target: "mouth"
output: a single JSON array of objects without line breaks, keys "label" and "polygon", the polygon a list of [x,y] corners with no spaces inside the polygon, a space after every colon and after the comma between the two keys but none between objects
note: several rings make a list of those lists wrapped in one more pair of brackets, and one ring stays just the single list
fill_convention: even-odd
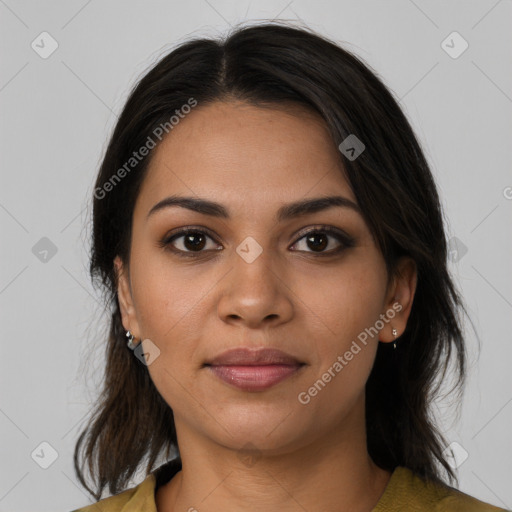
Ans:
[{"label": "mouth", "polygon": [[293,356],[277,349],[264,349],[252,350],[245,348],[240,348],[224,352],[204,365],[215,377],[233,386],[245,391],[262,391],[276,385],[300,371],[305,364]]}]

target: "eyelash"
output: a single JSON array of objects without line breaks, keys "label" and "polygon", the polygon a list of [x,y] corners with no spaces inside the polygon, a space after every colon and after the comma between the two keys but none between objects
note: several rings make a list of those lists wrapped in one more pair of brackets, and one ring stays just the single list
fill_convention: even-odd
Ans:
[{"label": "eyelash", "polygon": [[[327,252],[301,251],[296,252],[305,252],[310,254],[315,257],[325,257],[332,256],[341,252],[346,249],[354,246],[356,240],[340,230],[324,225],[320,225],[300,234],[299,238],[292,245],[296,245],[299,241],[308,236],[314,234],[326,234],[335,238],[340,242],[340,246]],[[187,227],[179,231],[166,236],[158,243],[159,247],[169,250],[179,257],[187,258],[191,258],[197,257],[204,253],[209,252],[204,250],[196,251],[184,251],[173,247],[172,244],[175,240],[191,233],[196,234],[205,235],[218,244],[213,235],[209,230],[202,228]]]}]

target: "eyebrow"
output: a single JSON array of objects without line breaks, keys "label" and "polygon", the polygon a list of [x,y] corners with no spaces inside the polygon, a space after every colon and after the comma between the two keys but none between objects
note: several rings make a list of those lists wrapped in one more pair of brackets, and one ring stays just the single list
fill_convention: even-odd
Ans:
[{"label": "eyebrow", "polygon": [[[280,207],[277,213],[277,221],[282,222],[297,217],[322,211],[334,207],[349,208],[361,214],[359,206],[351,200],[342,196],[325,196],[327,197],[310,198],[290,203]],[[228,210],[221,204],[213,201],[201,198],[180,196],[169,196],[156,204],[152,207],[147,216],[148,218],[157,212],[170,207],[179,207],[191,210],[202,214],[225,219],[231,218]]]}]

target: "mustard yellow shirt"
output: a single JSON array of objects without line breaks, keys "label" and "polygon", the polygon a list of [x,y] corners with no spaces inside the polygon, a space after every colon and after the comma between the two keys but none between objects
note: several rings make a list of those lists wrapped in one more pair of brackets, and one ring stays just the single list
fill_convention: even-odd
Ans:
[{"label": "mustard yellow shirt", "polygon": [[[404,467],[397,467],[393,472],[389,481],[377,505],[373,508],[372,512],[505,512],[505,510],[478,500],[453,488],[446,488],[438,484],[426,482],[417,476],[410,470]],[[155,473],[160,467],[151,473],[138,485],[113,496],[105,498],[94,504],[72,511],[75,512],[157,512],[155,501],[156,479]]]}]

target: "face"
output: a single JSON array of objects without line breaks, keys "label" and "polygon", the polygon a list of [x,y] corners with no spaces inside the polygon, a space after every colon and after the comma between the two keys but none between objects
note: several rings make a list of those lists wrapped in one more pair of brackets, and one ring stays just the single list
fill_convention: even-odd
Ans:
[{"label": "face", "polygon": [[[187,431],[237,450],[248,443],[276,453],[343,429],[350,429],[364,421],[364,387],[374,361],[378,341],[393,341],[392,327],[403,333],[414,293],[415,275],[410,262],[404,260],[401,277],[388,276],[381,254],[360,212],[354,195],[344,176],[340,155],[321,120],[309,112],[265,109],[241,103],[217,103],[198,107],[182,120],[156,149],[134,208],[130,267],[124,266],[119,258],[114,261],[120,277],[118,292],[124,327],[143,341],[145,350],[159,355],[149,360],[148,371],[159,392],[173,410],[178,433]],[[203,207],[201,213],[190,206],[164,203],[170,196],[218,203],[217,208]],[[309,209],[287,208],[290,204],[334,196],[338,203]],[[218,360],[225,351],[240,348],[249,349],[238,359]],[[284,358],[268,353],[259,361],[256,349],[282,350]]]}]

